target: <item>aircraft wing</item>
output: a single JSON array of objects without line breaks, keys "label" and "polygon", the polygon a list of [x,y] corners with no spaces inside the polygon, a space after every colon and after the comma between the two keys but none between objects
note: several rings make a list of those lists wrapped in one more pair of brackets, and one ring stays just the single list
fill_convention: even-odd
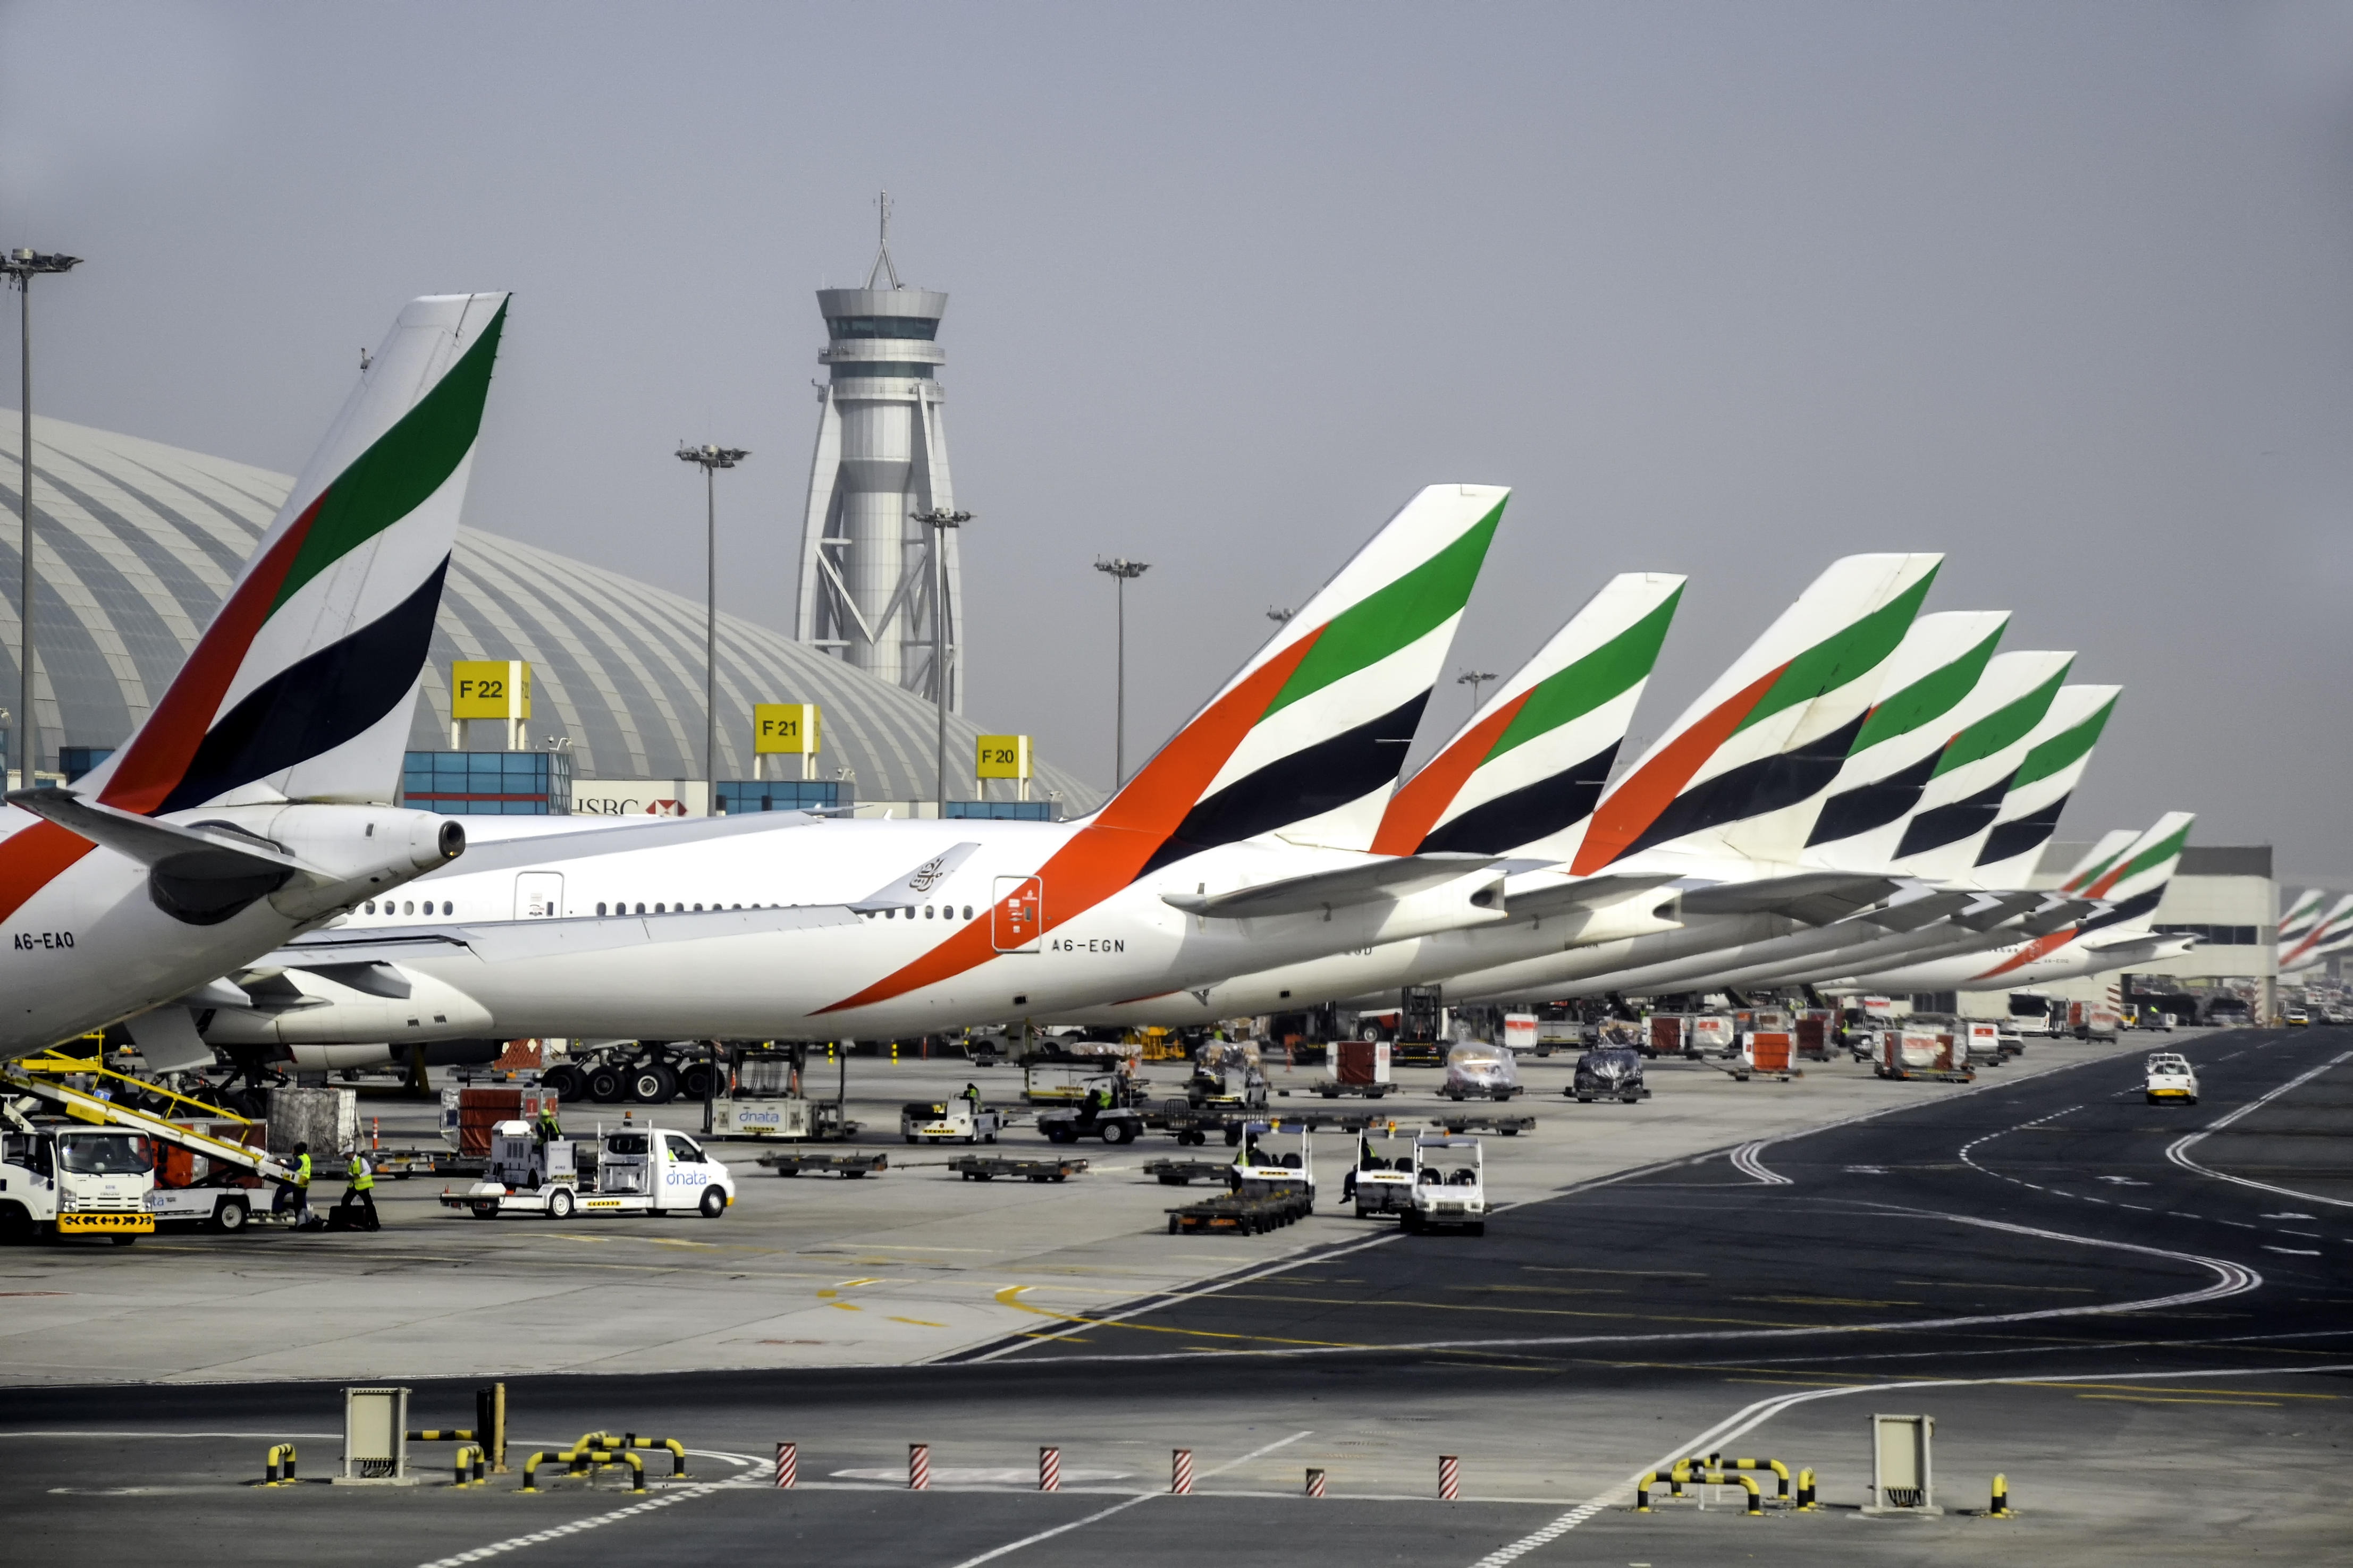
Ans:
[{"label": "aircraft wing", "polygon": [[331,930],[304,936],[246,965],[248,972],[306,968],[343,981],[342,971],[472,952],[479,960],[495,963],[560,953],[596,952],[645,944],[850,924],[860,918],[850,906],[833,904],[602,917],[563,918],[390,928],[356,931]]},{"label": "aircraft wing", "polygon": [[169,864],[171,875],[186,879],[209,880],[263,876],[323,875],[260,837],[218,826],[185,826],[111,807],[63,788],[33,788],[7,792],[6,802],[151,868]]},{"label": "aircraft wing", "polygon": [[1602,906],[1651,889],[1664,887],[1675,879],[1668,876],[1601,875],[1526,889],[1507,889],[1508,911],[1513,917],[1545,916],[1558,912]]},{"label": "aircraft wing", "polygon": [[1386,858],[1367,863],[1215,894],[1163,893],[1163,901],[1185,912],[1208,918],[1246,919],[1304,913],[1401,898],[1496,864],[1500,857],[1474,854],[1430,854]]},{"label": "aircraft wing", "polygon": [[923,901],[924,895],[946,879],[980,847],[976,841],[956,843],[944,853],[927,859],[906,874],[847,906],[860,914],[890,909],[910,908]]},{"label": "aircraft wing", "polygon": [[1681,908],[1686,915],[1731,915],[1758,913],[1787,913],[1813,924],[1827,924],[1884,900],[1905,885],[1902,879],[1885,875],[1823,871],[1801,873],[1687,889],[1682,894]]}]

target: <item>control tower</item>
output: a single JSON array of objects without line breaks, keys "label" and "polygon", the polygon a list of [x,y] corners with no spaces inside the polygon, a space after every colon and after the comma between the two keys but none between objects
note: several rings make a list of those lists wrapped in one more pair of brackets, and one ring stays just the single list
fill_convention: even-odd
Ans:
[{"label": "control tower", "polygon": [[[937,374],[945,357],[934,340],[948,296],[902,285],[888,248],[889,198],[881,197],[881,245],[865,287],[818,291],[829,342],[818,359],[830,372],[818,392],[819,415],[804,521],[795,636],[886,680],[936,700],[943,679],[949,710],[961,712],[963,694],[962,602],[957,528],[933,529],[910,515],[955,507]],[[934,670],[934,581],[946,584],[946,669]],[[934,579],[931,553],[935,537],[943,542],[942,578]]]}]

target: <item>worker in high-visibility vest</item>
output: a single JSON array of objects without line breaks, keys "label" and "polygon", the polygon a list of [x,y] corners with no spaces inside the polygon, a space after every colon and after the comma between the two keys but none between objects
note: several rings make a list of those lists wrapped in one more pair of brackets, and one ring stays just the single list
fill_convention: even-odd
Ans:
[{"label": "worker in high-visibility vest", "polygon": [[373,1195],[375,1178],[371,1168],[362,1154],[355,1150],[350,1159],[347,1169],[347,1185],[343,1200],[343,1207],[353,1212],[364,1206],[366,1212],[366,1228],[373,1230],[380,1228],[380,1221]]},{"label": "worker in high-visibility vest", "polygon": [[298,1228],[312,1222],[309,1202],[309,1190],[312,1177],[312,1164],[307,1142],[298,1142],[294,1148],[290,1177],[281,1185],[276,1206],[289,1212]]},{"label": "worker in high-visibility vest", "polygon": [[543,1147],[562,1138],[562,1131],[554,1105],[545,1100],[542,1100],[534,1123],[534,1132],[538,1145]]}]

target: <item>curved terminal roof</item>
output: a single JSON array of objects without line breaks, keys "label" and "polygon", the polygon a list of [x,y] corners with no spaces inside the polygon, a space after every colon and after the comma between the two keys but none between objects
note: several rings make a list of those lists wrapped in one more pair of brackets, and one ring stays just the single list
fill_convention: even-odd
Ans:
[{"label": "curved terminal roof", "polygon": [[[125,741],[165,688],[293,485],[291,477],[130,437],[36,416],[34,437],[41,576],[37,606],[43,767],[52,766],[59,745],[111,747]],[[461,528],[431,648],[434,669],[411,731],[415,750],[448,747],[448,665],[453,658],[528,658],[534,671],[533,737],[569,736],[577,779],[675,779],[700,775],[704,611],[698,602],[576,560],[480,531]],[[934,792],[934,712],[927,701],[760,625],[721,614],[721,778],[752,777],[751,707],[754,701],[814,701],[822,706],[821,748],[811,776],[852,774],[859,800],[924,800]],[[8,516],[0,528],[0,707],[11,706],[17,689],[19,419],[0,418],[0,490]],[[1039,764],[1032,798],[1058,792],[1069,816],[1093,808],[1102,795],[1063,770]],[[980,725],[950,714],[950,766],[969,763]]]}]

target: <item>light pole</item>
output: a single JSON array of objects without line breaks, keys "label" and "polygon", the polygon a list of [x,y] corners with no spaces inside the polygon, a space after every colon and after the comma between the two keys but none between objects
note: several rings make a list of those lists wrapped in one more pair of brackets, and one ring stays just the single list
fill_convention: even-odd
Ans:
[{"label": "light pole", "polygon": [[37,763],[37,720],[35,706],[35,601],[36,582],[33,491],[31,352],[29,313],[29,286],[33,276],[65,273],[82,259],[60,254],[44,254],[22,247],[0,258],[0,269],[20,292],[21,409],[20,499],[22,567],[20,696],[10,760],[16,764],[21,787],[33,787]]},{"label": "light pole", "polygon": [[1495,680],[1498,677],[1493,672],[1468,670],[1457,676],[1457,683],[1471,685],[1474,715],[1478,710],[1480,688],[1484,684]]},{"label": "light pole", "polygon": [[932,550],[934,615],[934,676],[936,714],[935,753],[937,812],[940,818],[945,819],[946,790],[946,709],[949,699],[946,652],[950,640],[949,619],[944,557],[945,531],[972,521],[973,513],[936,507],[929,512],[910,513],[912,518],[933,530]]},{"label": "light pole", "polygon": [[1124,598],[1125,583],[1150,570],[1149,564],[1123,558],[1098,559],[1093,568],[1111,576],[1116,583],[1117,628],[1115,722],[1115,789],[1124,784]]},{"label": "light pole", "polygon": [[681,444],[675,455],[681,460],[701,466],[706,477],[706,742],[705,746],[706,816],[717,816],[716,717],[716,582],[715,561],[715,470],[733,468],[750,454],[746,449],[723,447],[712,445],[694,447]]}]

